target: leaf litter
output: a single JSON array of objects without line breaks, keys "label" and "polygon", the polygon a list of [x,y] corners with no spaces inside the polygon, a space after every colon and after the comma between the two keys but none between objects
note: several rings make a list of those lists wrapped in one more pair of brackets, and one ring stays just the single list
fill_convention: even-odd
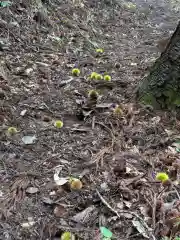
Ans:
[{"label": "leaf litter", "polygon": [[[170,32],[175,28],[174,21],[178,16],[172,2],[172,8],[156,3],[160,8],[156,11],[144,2],[114,1],[52,1],[20,1],[2,1],[0,18],[2,33],[0,37],[0,138],[0,176],[1,180],[0,213],[1,220],[0,235],[5,240],[5,234],[16,239],[60,239],[64,234],[79,239],[100,239],[102,234],[105,239],[148,239],[179,236],[178,220],[180,216],[179,199],[179,142],[178,138],[179,122],[168,113],[154,111],[149,107],[140,106],[133,100],[134,90],[138,83],[145,74],[147,69],[159,55],[153,44],[165,29],[157,27],[164,21]],[[166,173],[174,184],[165,186],[154,178],[160,172]],[[93,72],[111,77],[111,81],[88,79]],[[76,189],[70,187],[69,180],[74,178],[80,180],[82,188]],[[18,134],[6,135],[7,126],[15,126],[18,130]],[[51,123],[61,118],[63,124],[63,128],[55,128]],[[92,89],[98,92],[98,99],[89,99],[88,94]],[[168,15],[168,19],[161,18],[161,8]],[[76,76],[72,76],[72,69],[76,69]],[[156,13],[158,16],[155,23]]]}]

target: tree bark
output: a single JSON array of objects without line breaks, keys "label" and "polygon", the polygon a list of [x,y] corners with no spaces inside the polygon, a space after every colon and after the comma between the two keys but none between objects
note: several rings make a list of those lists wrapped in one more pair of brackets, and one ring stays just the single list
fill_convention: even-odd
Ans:
[{"label": "tree bark", "polygon": [[144,78],[138,87],[137,93],[137,97],[139,101],[145,104],[151,105],[157,109],[177,109],[180,105],[180,21],[175,31],[161,56],[157,59],[152,68],[148,76]]}]

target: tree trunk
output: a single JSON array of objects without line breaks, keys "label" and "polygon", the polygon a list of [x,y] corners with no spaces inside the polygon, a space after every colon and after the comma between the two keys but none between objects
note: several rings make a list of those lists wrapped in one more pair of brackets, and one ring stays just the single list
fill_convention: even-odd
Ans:
[{"label": "tree trunk", "polygon": [[148,76],[143,79],[138,88],[137,95],[138,100],[145,104],[151,105],[157,109],[177,109],[180,105],[180,21],[175,31],[166,47],[165,51],[161,55],[156,61],[153,66]]}]

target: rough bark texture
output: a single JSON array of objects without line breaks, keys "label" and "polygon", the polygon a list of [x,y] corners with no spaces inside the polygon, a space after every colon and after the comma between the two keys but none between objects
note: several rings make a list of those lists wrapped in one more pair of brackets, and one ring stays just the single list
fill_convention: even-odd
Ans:
[{"label": "rough bark texture", "polygon": [[180,106],[180,21],[165,50],[158,59],[157,59],[152,68],[149,75],[145,78],[143,80],[140,85],[138,89],[137,96],[140,101],[145,104],[152,105],[156,108],[161,109],[166,108],[171,109],[175,109]]}]

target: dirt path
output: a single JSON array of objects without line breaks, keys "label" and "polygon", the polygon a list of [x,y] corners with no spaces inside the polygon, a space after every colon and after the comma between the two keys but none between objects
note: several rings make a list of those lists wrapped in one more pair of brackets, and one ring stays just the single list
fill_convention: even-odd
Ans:
[{"label": "dirt path", "polygon": [[[170,173],[169,166],[161,160],[171,158],[173,162],[180,156],[173,148],[169,148],[174,140],[177,128],[172,130],[172,125],[165,113],[156,113],[151,110],[137,105],[134,100],[134,91],[139,81],[147,72],[147,67],[151,66],[159,54],[156,48],[156,41],[175,29],[179,14],[178,10],[173,9],[170,4],[162,1],[133,1],[133,5],[126,2],[119,4],[112,1],[83,1],[79,4],[70,0],[63,3],[55,0],[48,4],[39,4],[35,1],[26,0],[26,2],[16,1],[8,7],[0,7],[1,28],[0,33],[0,58],[1,62],[0,75],[0,177],[1,181],[0,192],[0,208],[1,212],[0,239],[13,240],[28,239],[35,240],[59,239],[63,231],[70,231],[75,234],[77,239],[100,240],[100,227],[105,226],[112,231],[116,239],[158,239],[164,226],[168,229],[162,217],[164,212],[157,213],[155,203],[162,190],[163,204],[178,198],[176,192],[165,191],[154,182],[155,173],[159,171],[166,171]],[[76,191],[70,188],[69,183],[58,186],[54,180],[54,175],[58,168],[60,178],[68,178],[73,177],[80,178],[83,184],[83,189]],[[112,78],[111,82],[90,80],[89,75],[94,71],[103,74],[108,73]],[[99,93],[98,102],[89,101],[88,90],[96,89]],[[74,77],[71,72],[74,67],[78,67],[81,73],[79,77]],[[121,104],[122,115],[115,114],[113,106]],[[61,120],[64,124],[60,130],[53,126],[56,120]],[[13,135],[7,133],[8,127],[15,127],[18,132]],[[96,49],[104,49],[104,53],[97,56]],[[26,143],[33,140],[31,144]]]}]

